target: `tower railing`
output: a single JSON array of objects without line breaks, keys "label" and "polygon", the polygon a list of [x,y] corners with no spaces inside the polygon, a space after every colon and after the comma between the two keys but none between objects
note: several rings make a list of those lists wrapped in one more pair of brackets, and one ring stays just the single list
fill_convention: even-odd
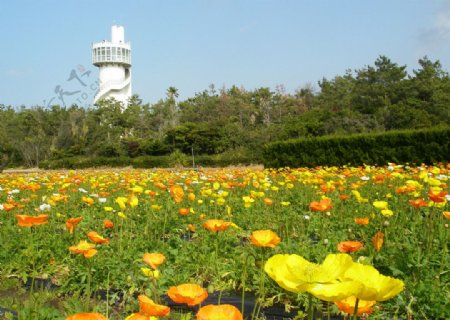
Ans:
[{"label": "tower railing", "polygon": [[104,63],[117,63],[122,64],[131,65],[131,47],[129,42],[117,42],[103,41],[101,42],[93,43],[92,48],[92,63],[97,66]]}]

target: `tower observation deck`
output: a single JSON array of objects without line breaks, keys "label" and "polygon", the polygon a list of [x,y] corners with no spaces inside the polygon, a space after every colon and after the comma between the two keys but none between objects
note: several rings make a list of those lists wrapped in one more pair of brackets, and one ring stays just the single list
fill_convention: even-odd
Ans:
[{"label": "tower observation deck", "polygon": [[99,80],[100,84],[99,89],[94,99],[94,104],[104,99],[113,98],[121,102],[126,106],[128,100],[131,96],[131,47],[130,42],[124,42],[124,30],[123,26],[112,26],[111,33],[111,41],[105,41],[93,43],[92,48],[92,61],[93,65],[99,68]]}]

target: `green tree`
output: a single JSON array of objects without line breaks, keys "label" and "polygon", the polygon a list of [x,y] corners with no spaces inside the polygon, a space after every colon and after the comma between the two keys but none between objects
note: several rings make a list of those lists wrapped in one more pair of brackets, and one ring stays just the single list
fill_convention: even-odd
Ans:
[{"label": "green tree", "polygon": [[396,104],[405,99],[406,93],[403,89],[402,85],[407,75],[406,66],[400,66],[385,56],[380,56],[374,63],[375,66],[369,66],[356,71],[356,79],[351,104],[353,109],[365,114],[376,114],[380,109],[387,108],[392,104]]}]

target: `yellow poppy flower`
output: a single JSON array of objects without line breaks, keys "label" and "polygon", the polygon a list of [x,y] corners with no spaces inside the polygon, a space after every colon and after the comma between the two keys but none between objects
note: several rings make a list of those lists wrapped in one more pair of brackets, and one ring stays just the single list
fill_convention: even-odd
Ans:
[{"label": "yellow poppy flower", "polygon": [[160,278],[160,274],[159,270],[153,270],[149,268],[143,268],[145,267],[141,268],[141,272],[144,273],[142,274],[150,278],[158,279]]},{"label": "yellow poppy flower", "polygon": [[125,210],[126,206],[126,204],[128,200],[126,197],[117,197],[115,201],[119,206],[121,210]]},{"label": "yellow poppy flower", "polygon": [[393,215],[393,211],[389,209],[385,209],[381,210],[382,215],[386,217],[391,217]]},{"label": "yellow poppy flower", "polygon": [[388,208],[388,203],[385,201],[374,201],[373,204],[374,207],[381,210],[384,210]]},{"label": "yellow poppy flower", "polygon": [[354,295],[360,290],[361,284],[357,281],[352,280],[348,281],[340,281],[340,279],[353,262],[351,257],[346,254],[329,254],[325,259],[322,264],[311,263],[302,257],[294,254],[290,255],[286,254],[279,254],[270,258],[266,263],[264,268],[267,274],[283,288],[289,291],[297,293],[308,292],[320,299],[327,301],[336,301],[344,299],[349,296]]},{"label": "yellow poppy flower", "polygon": [[133,194],[134,195],[130,195],[128,199],[128,204],[129,204],[131,208],[133,208],[137,206],[139,202],[138,197]]},{"label": "yellow poppy flower", "polygon": [[380,274],[373,266],[360,264],[361,263],[353,263],[345,273],[344,278],[356,281],[362,284],[359,291],[355,296],[360,299],[368,301],[384,301],[389,299],[401,292],[404,288],[404,284],[401,280],[386,276]]}]

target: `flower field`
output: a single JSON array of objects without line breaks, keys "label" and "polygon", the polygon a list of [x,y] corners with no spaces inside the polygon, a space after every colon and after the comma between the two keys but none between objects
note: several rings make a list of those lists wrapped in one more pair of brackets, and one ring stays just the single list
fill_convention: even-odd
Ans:
[{"label": "flower field", "polygon": [[[125,170],[45,171],[25,173],[4,173],[0,175],[0,308],[9,309],[2,316],[9,319],[201,319],[450,319],[450,282],[448,242],[450,211],[448,189],[449,166],[442,165],[414,167],[390,164],[384,167],[327,167],[289,169],[233,168],[193,170]],[[270,311],[276,307],[282,315],[272,316]]]}]

